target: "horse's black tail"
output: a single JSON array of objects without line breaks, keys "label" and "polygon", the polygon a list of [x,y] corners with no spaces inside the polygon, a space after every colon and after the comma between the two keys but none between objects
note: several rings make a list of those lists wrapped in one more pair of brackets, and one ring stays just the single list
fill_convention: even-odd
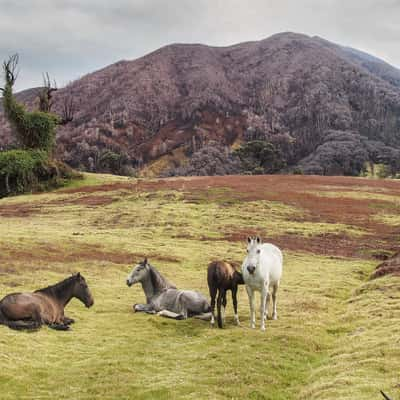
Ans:
[{"label": "horse's black tail", "polygon": [[5,317],[0,308],[0,324],[7,326],[12,329],[17,330],[36,330],[40,328],[41,324],[37,322],[33,321],[25,321],[19,320],[15,321],[9,320]]}]

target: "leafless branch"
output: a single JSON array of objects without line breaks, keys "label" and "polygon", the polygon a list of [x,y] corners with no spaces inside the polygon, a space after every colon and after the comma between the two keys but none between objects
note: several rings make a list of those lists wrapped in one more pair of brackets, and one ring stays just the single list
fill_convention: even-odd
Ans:
[{"label": "leafless branch", "polygon": [[[18,61],[19,63],[19,57],[17,53],[11,56],[10,56],[8,60],[3,62],[3,70],[5,75],[6,85],[8,84],[12,87],[14,84],[18,76],[19,71],[17,71]],[[6,89],[2,88],[1,88],[3,92]]]},{"label": "leafless branch", "polygon": [[52,86],[52,84],[48,72],[47,72],[43,74],[43,88],[39,94],[39,110],[45,112],[50,112],[53,105],[52,98],[52,93],[57,90],[57,85],[55,79]]},{"label": "leafless branch", "polygon": [[73,120],[74,115],[75,111],[75,107],[72,95],[67,97],[65,97],[63,103],[62,118],[60,122],[60,125],[65,125]]}]

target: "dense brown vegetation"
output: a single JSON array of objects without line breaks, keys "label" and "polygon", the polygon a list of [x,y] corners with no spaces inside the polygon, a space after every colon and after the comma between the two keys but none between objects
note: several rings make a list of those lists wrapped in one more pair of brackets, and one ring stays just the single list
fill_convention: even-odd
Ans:
[{"label": "dense brown vegetation", "polygon": [[[166,168],[177,167],[172,173],[189,173],[193,168],[181,168],[182,163],[199,151],[196,162],[201,164],[201,149],[212,141],[217,142],[224,151],[245,141],[263,140],[272,143],[283,155],[288,168],[308,173],[358,175],[367,162],[385,162],[393,172],[399,169],[400,125],[400,71],[367,54],[339,46],[319,38],[285,32],[260,41],[219,48],[200,45],[178,44],[167,46],[135,61],[122,61],[83,77],[54,93],[54,110],[60,113],[66,98],[75,98],[77,110],[73,122],[59,130],[57,151],[61,158],[73,166],[89,170],[129,173],[178,149],[183,149]],[[1,116],[0,141],[2,146],[10,146],[13,140]],[[34,90],[21,92],[21,98],[32,105]]]}]

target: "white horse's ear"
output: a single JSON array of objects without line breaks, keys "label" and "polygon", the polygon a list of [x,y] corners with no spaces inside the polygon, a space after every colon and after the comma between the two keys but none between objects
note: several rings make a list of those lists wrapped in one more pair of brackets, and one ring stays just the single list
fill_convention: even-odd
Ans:
[{"label": "white horse's ear", "polygon": [[259,243],[260,245],[261,241],[260,237],[257,236],[256,239],[258,245]]},{"label": "white horse's ear", "polygon": [[250,244],[252,240],[253,239],[249,236],[247,239],[247,242]]}]

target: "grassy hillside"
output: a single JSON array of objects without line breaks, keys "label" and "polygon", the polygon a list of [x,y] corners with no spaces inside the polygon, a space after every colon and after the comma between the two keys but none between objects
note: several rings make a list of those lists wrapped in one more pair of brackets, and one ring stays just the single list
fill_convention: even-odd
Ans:
[{"label": "grassy hillside", "polygon": [[[400,222],[398,218],[400,182],[345,178],[278,176],[183,178],[162,181],[114,179],[104,176],[89,176],[81,185],[51,193],[8,198],[0,201],[0,294],[39,288],[55,282],[74,272],[81,271],[86,278],[95,298],[94,308],[87,309],[75,299],[67,308],[67,314],[77,320],[71,332],[56,332],[46,328],[34,333],[15,332],[0,326],[0,389],[2,399],[272,399],[379,399],[379,390],[383,389],[395,399],[399,397],[400,338],[399,277],[385,277],[371,282],[367,279],[378,262],[374,257],[399,249]],[[268,321],[266,333],[250,329],[247,297],[242,286],[239,295],[239,315],[243,326],[235,327],[229,298],[226,330],[211,329],[207,323],[198,320],[176,321],[131,312],[131,305],[145,300],[141,287],[126,287],[125,279],[133,264],[147,255],[151,263],[181,288],[192,288],[207,293],[206,266],[211,260],[219,258],[241,261],[245,255],[245,235],[259,233],[264,239],[278,244],[284,251],[284,274],[278,300],[279,321]]]}]

